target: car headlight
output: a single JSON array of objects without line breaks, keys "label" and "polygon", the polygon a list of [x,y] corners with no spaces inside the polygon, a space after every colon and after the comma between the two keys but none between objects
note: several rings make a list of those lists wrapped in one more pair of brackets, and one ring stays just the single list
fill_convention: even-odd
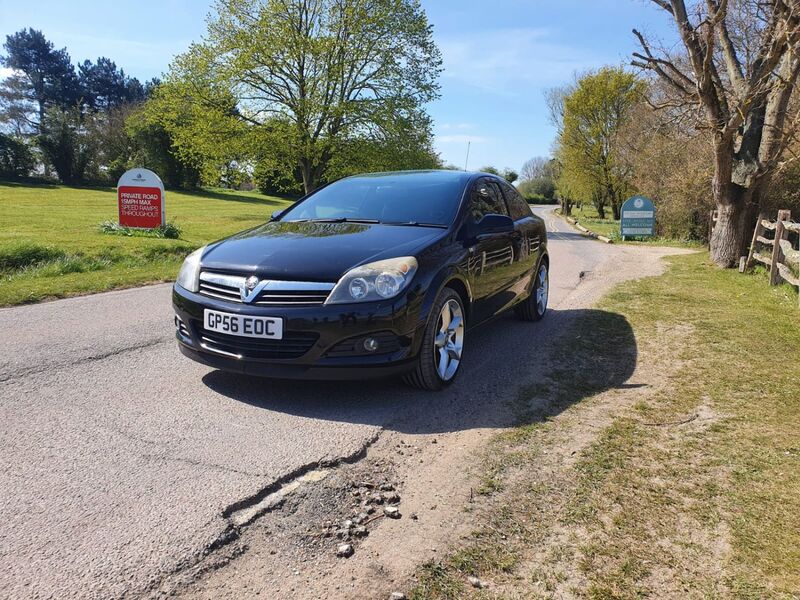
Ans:
[{"label": "car headlight", "polygon": [[332,291],[326,303],[333,304],[373,301],[392,298],[401,293],[410,283],[418,267],[417,260],[413,257],[401,257],[371,263],[354,268],[343,275]]},{"label": "car headlight", "polygon": [[187,256],[179,272],[176,283],[185,289],[192,292],[198,292],[199,288],[200,263],[202,255],[206,247],[204,246]]}]

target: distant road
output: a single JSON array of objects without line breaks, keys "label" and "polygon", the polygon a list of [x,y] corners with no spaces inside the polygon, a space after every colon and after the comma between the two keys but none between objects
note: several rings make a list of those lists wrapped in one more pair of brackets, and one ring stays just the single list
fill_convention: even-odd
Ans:
[{"label": "distant road", "polygon": [[0,310],[0,399],[0,598],[109,598],[140,595],[174,571],[197,560],[230,526],[228,514],[277,480],[311,464],[357,455],[383,428],[413,433],[446,433],[471,428],[499,427],[509,422],[504,403],[532,378],[529,365],[537,363],[537,345],[550,344],[598,293],[585,286],[587,274],[621,264],[653,259],[626,248],[597,243],[580,236],[552,214],[553,206],[534,209],[548,222],[552,263],[551,315],[533,327],[505,317],[491,327],[471,331],[462,376],[455,385],[438,395],[416,392],[394,382],[321,384],[275,382],[217,372],[181,357],[174,342],[169,285],[160,285]]}]

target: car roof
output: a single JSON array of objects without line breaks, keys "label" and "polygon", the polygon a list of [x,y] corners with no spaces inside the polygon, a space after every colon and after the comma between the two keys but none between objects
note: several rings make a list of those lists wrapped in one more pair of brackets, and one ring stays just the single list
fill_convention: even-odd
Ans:
[{"label": "car roof", "polygon": [[350,176],[344,179],[362,179],[388,177],[412,177],[418,180],[430,178],[432,180],[460,180],[465,182],[474,178],[477,174],[473,172],[450,170],[443,169],[435,170],[417,170],[395,171],[367,173]]}]

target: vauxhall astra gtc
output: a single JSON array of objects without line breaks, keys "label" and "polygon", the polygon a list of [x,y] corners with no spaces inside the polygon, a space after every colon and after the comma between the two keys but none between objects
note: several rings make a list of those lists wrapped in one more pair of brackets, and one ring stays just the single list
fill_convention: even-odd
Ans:
[{"label": "vauxhall astra gtc", "polygon": [[177,341],[182,354],[214,368],[255,375],[282,378],[334,379],[403,375],[408,383],[434,391],[451,383],[458,374],[467,344],[468,330],[511,308],[522,321],[539,321],[546,313],[549,284],[549,264],[545,226],[513,186],[490,174],[447,171],[374,173],[342,179],[319,189],[272,216],[269,222],[199,249],[186,258],[173,289]]}]

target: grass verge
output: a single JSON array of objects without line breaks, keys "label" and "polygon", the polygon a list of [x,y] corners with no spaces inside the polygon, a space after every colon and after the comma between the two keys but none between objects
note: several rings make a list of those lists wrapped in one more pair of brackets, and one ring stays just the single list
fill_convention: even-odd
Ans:
[{"label": "grass verge", "polygon": [[[584,204],[579,208],[573,206],[571,215],[582,225],[594,233],[605,236],[617,243],[623,242],[620,232],[620,221],[609,217],[610,209],[606,214],[606,218],[600,219],[595,207],[590,204]],[[699,247],[703,245],[693,240],[681,240],[659,237],[652,237],[635,240],[628,240],[624,243],[635,244],[653,244],[661,246]]]},{"label": "grass verge", "polygon": [[[618,286],[594,311],[588,311],[559,345],[550,379],[523,391],[519,399],[521,425],[497,437],[486,455],[487,502],[474,519],[482,524],[471,540],[442,561],[422,566],[412,599],[574,597],[600,599],[733,597],[738,598],[794,598],[800,595],[800,404],[796,389],[800,376],[800,319],[796,293],[787,286],[770,289],[761,277],[719,270],[700,254],[673,258],[667,275]],[[469,574],[489,581],[489,589],[477,590],[464,583]]]},{"label": "grass verge", "polygon": [[267,221],[273,211],[290,201],[256,193],[209,190],[194,193],[166,191],[166,209],[169,225],[154,233],[115,227],[117,215],[116,193],[113,188],[79,188],[47,184],[28,184],[0,182],[0,295],[0,307],[173,279],[185,255],[204,244]]}]

